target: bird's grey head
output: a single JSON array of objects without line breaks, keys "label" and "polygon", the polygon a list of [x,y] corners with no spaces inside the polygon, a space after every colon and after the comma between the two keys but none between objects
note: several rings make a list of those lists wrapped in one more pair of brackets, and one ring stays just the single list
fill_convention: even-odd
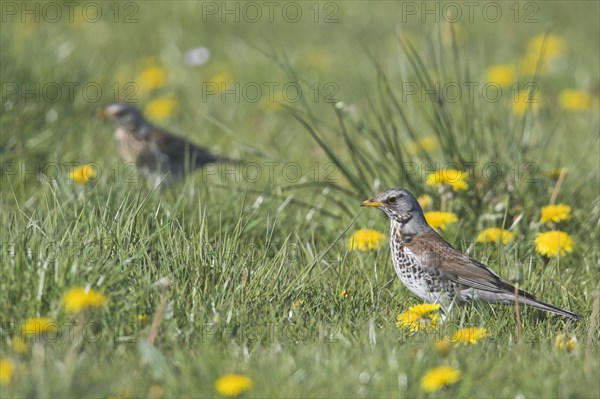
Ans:
[{"label": "bird's grey head", "polygon": [[138,135],[143,135],[148,132],[151,125],[146,120],[142,113],[133,105],[126,103],[114,103],[109,105],[103,110],[99,111],[99,115],[111,119],[119,127],[121,127],[130,132],[140,134]]},{"label": "bird's grey head", "polygon": [[393,188],[380,193],[372,199],[364,201],[360,206],[367,206],[376,207],[382,210],[391,220],[400,224],[402,232],[408,234],[412,234],[426,231],[430,229],[424,217],[422,209],[414,195],[405,189],[397,188]]}]

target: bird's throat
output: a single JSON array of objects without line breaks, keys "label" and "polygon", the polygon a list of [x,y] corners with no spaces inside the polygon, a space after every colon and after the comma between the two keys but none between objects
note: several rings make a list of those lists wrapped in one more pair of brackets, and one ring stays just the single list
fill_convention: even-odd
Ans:
[{"label": "bird's throat", "polygon": [[407,228],[407,223],[412,219],[412,215],[408,214],[402,215],[397,215],[397,217],[391,220],[391,232],[392,238],[395,237],[399,242],[404,243],[410,242],[414,234]]}]

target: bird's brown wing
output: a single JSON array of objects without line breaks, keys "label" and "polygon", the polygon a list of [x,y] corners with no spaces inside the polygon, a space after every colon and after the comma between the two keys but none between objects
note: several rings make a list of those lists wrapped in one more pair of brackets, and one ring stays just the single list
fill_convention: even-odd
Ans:
[{"label": "bird's brown wing", "polygon": [[[454,248],[441,237],[434,230],[425,234],[421,234],[418,240],[413,240],[412,247],[413,252],[418,256],[427,257],[427,261],[424,263],[450,280],[467,288],[471,288],[491,292],[514,292],[514,287],[505,281],[498,275],[484,264],[460,252]],[[529,294],[520,290],[521,294],[528,297],[533,297]]]},{"label": "bird's brown wing", "polygon": [[443,261],[439,266],[443,271],[448,274],[449,278],[457,283],[467,287],[490,292],[514,292],[514,287],[503,280],[494,272],[482,263],[461,253],[462,256],[451,257]]},{"label": "bird's brown wing", "polygon": [[206,149],[199,147],[184,139],[171,134],[161,129],[154,129],[150,137],[150,139],[156,146],[172,163],[181,162],[191,162],[198,166],[208,163],[217,161],[218,158],[209,153]]}]

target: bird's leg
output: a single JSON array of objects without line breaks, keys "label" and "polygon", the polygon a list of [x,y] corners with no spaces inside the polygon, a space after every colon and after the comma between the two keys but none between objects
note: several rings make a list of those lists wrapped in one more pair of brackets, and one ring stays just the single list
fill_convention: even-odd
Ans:
[{"label": "bird's leg", "polygon": [[439,303],[440,305],[441,312],[440,313],[440,318],[443,324],[445,322],[451,311],[455,303],[455,299],[450,301],[444,300],[442,296],[438,297],[434,303]]}]

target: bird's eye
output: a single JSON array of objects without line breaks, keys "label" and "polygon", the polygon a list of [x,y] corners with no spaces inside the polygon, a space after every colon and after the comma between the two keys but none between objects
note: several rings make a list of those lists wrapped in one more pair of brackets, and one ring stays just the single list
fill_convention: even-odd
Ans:
[{"label": "bird's eye", "polygon": [[388,198],[387,202],[391,204],[395,203],[397,202],[397,198],[396,196],[392,196]]}]

